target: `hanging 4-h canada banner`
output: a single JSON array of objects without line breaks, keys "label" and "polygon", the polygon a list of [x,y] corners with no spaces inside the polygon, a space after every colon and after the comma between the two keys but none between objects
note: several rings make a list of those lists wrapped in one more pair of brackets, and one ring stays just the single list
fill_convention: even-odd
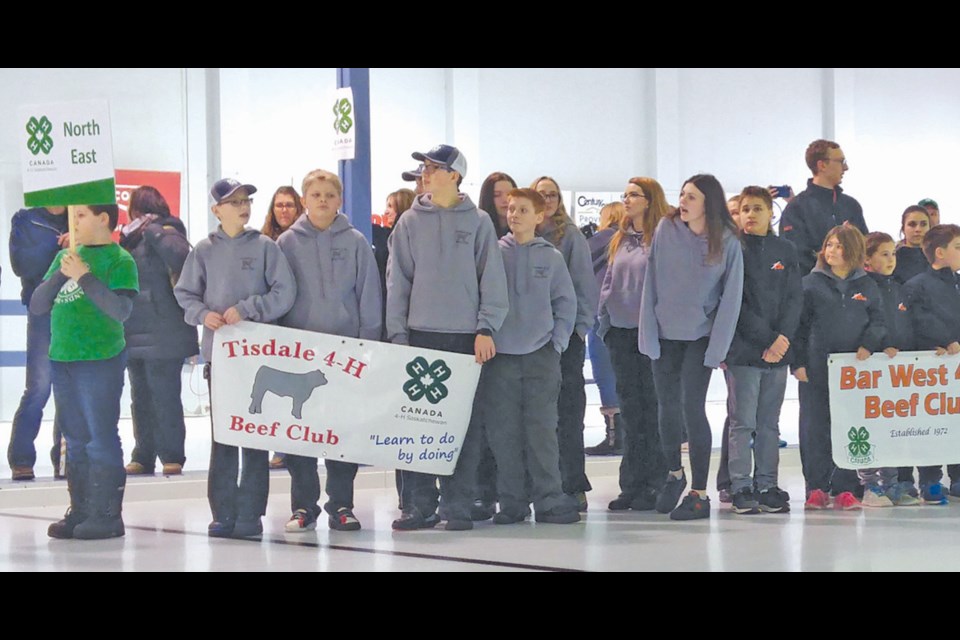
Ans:
[{"label": "hanging 4-h canada banner", "polygon": [[215,441],[225,444],[334,460],[445,475],[453,474],[469,421],[481,368],[472,356],[350,338],[243,321],[216,331],[212,363],[212,406]]}]

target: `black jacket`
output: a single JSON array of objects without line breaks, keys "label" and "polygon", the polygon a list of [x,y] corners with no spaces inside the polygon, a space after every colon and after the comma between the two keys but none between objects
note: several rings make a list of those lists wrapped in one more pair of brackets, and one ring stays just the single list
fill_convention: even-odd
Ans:
[{"label": "black jacket", "polygon": [[909,280],[903,287],[903,294],[912,322],[916,349],[923,350],[945,347],[955,341],[960,341],[960,278],[947,267],[936,270],[929,266],[926,271]]},{"label": "black jacket", "polygon": [[9,242],[10,259],[14,273],[22,280],[21,301],[27,307],[34,290],[42,281],[52,262],[60,250],[58,242],[59,236],[68,231],[68,218],[66,214],[56,215],[49,213],[44,207],[19,210],[12,218]]},{"label": "black jacket", "polygon": [[904,284],[912,278],[926,271],[930,267],[929,262],[923,253],[921,248],[917,248],[904,245],[896,249],[896,265],[893,276],[899,283]]},{"label": "black jacket", "polygon": [[827,362],[830,353],[855,353],[861,346],[872,352],[882,350],[885,330],[880,291],[876,284],[861,267],[844,279],[839,279],[831,270],[818,267],[803,278],[804,304],[796,339],[793,368],[807,367],[810,381],[825,385],[827,381]]},{"label": "black jacket", "polygon": [[796,196],[784,209],[779,226],[780,236],[793,242],[797,250],[801,275],[807,275],[817,263],[817,255],[822,247],[825,236],[834,227],[848,221],[864,234],[868,233],[861,206],[855,199],[845,194],[839,186],[834,190],[818,186],[809,179],[805,190]]},{"label": "black jacket", "polygon": [[883,348],[892,347],[902,351],[914,350],[914,340],[912,324],[908,309],[903,298],[903,290],[895,275],[885,276],[871,271],[870,276],[877,285],[880,292],[885,325],[886,325],[883,342]]},{"label": "black jacket", "polygon": [[199,353],[196,327],[187,324],[184,319],[184,312],[174,297],[172,279],[178,277],[190,248],[185,228],[178,218],[169,217],[155,220],[133,234],[123,236],[120,243],[135,259],[139,273],[140,294],[134,299],[133,312],[124,324],[128,355],[131,359],[184,359]]},{"label": "black jacket", "polygon": [[[787,365],[792,362],[795,349],[793,344],[803,308],[803,291],[796,250],[793,244],[771,233],[765,236],[743,235],[744,287],[740,314],[735,335],[725,361],[728,365],[749,366],[767,368]],[[792,343],[780,363],[773,364],[763,361],[762,354],[782,334]]]}]

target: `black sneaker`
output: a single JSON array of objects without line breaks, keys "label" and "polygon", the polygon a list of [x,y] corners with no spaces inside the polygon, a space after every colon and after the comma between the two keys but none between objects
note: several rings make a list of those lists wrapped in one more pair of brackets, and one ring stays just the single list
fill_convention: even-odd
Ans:
[{"label": "black sneaker", "polygon": [[395,530],[414,530],[432,528],[439,524],[440,520],[439,516],[435,512],[426,519],[416,507],[411,507],[403,512],[400,517],[392,522],[392,528]]},{"label": "black sneaker", "polygon": [[235,525],[235,522],[231,520],[226,520],[222,521],[214,520],[208,526],[208,537],[225,538],[232,537]]},{"label": "black sneaker", "polygon": [[630,509],[633,498],[628,496],[620,495],[608,504],[608,510],[613,511],[622,511]]},{"label": "black sneaker", "polygon": [[496,511],[495,504],[486,502],[480,499],[476,499],[471,508],[471,520],[476,521],[484,521],[493,517]]},{"label": "black sneaker", "polygon": [[754,493],[749,487],[745,487],[733,495],[731,504],[731,508],[735,513],[742,514],[755,514],[760,512],[760,505]]},{"label": "black sneaker", "polygon": [[522,522],[526,519],[527,515],[513,513],[501,510],[493,516],[493,520],[494,524],[502,525],[513,524]]},{"label": "black sneaker", "polygon": [[630,501],[630,509],[636,511],[651,511],[655,509],[657,503],[658,495],[655,490],[644,490]]},{"label": "black sneaker", "polygon": [[663,514],[671,513],[673,511],[681,497],[687,485],[685,473],[678,479],[669,473],[666,481],[657,498],[655,505],[656,511]]},{"label": "black sneaker", "polygon": [[361,529],[361,525],[359,521],[355,516],[351,509],[346,507],[340,507],[335,514],[328,517],[328,525],[330,529],[340,531],[356,531]]},{"label": "black sneaker", "polygon": [[670,519],[680,521],[700,519],[705,519],[710,517],[710,503],[709,496],[703,499],[695,492],[691,491],[674,510],[670,512]]},{"label": "black sneaker", "polygon": [[757,495],[760,510],[769,513],[786,513],[790,511],[790,507],[789,503],[790,497],[788,493],[775,486],[767,490],[759,492]]},{"label": "black sneaker", "polygon": [[230,536],[231,538],[240,539],[252,539],[261,538],[263,531],[262,523],[260,518],[249,520],[242,520],[238,519]]},{"label": "black sneaker", "polygon": [[580,517],[579,512],[575,508],[563,507],[555,507],[554,509],[536,513],[536,522],[540,523],[563,524],[570,524],[580,522]]},{"label": "black sneaker", "polygon": [[444,529],[448,531],[465,531],[474,529],[473,521],[468,519],[447,519]]}]

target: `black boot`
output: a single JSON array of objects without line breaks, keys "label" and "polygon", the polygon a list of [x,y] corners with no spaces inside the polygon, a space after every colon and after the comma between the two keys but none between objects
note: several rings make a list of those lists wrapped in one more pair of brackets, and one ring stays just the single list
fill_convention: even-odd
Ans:
[{"label": "black boot", "polygon": [[48,536],[53,538],[64,539],[74,538],[74,531],[76,527],[87,519],[89,504],[89,466],[87,462],[71,464],[67,474],[67,482],[70,499],[70,505],[63,519],[50,525],[48,529]]},{"label": "black boot", "polygon": [[585,454],[590,455],[606,456],[615,455],[622,455],[623,451],[623,443],[622,426],[619,413],[612,415],[605,415],[606,427],[606,438],[597,445],[592,447],[588,447],[584,449]]},{"label": "black boot", "polygon": [[90,484],[89,517],[74,528],[73,537],[80,539],[103,539],[123,536],[125,531],[123,522],[121,518],[122,502],[126,479],[126,472],[122,466],[109,468],[98,465],[90,465]]}]

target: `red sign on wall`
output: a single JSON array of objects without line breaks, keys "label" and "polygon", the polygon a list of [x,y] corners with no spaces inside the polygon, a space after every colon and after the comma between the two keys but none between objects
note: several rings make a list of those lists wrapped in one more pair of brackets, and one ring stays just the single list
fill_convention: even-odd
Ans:
[{"label": "red sign on wall", "polygon": [[141,186],[151,186],[157,189],[164,197],[174,217],[180,217],[181,183],[181,174],[176,172],[145,171],[116,169],[115,173],[116,191],[116,201],[119,208],[119,216],[118,231],[130,221],[128,215],[131,193]]}]

